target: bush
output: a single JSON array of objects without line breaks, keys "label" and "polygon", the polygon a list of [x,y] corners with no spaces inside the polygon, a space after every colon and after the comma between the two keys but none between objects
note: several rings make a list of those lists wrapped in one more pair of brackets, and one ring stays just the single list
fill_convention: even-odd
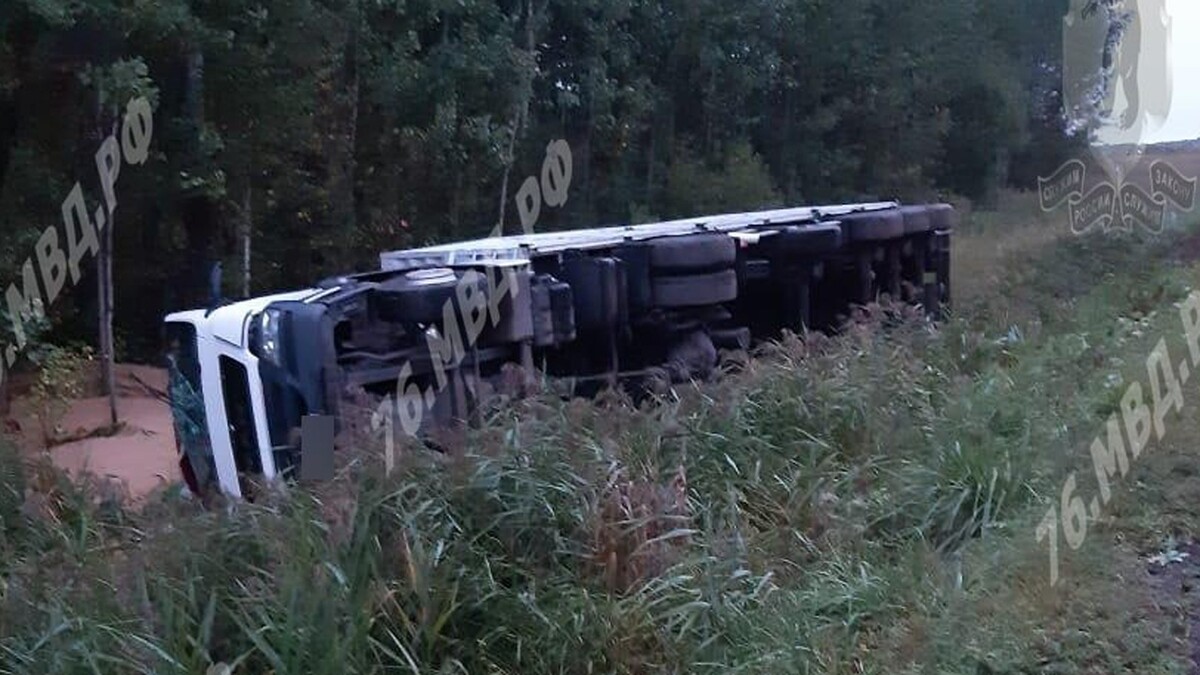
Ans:
[{"label": "bush", "polygon": [[758,210],[781,206],[782,201],[767,166],[746,141],[730,144],[715,163],[698,156],[686,143],[678,146],[675,158],[669,169],[665,195],[665,214],[671,217],[689,217],[697,215]]},{"label": "bush", "polygon": [[71,402],[84,396],[88,379],[92,375],[90,367],[93,357],[90,347],[63,347],[45,344],[37,356],[38,375],[31,391],[32,398],[36,401],[44,444],[49,447],[57,442],[63,433],[58,422],[69,408]]}]

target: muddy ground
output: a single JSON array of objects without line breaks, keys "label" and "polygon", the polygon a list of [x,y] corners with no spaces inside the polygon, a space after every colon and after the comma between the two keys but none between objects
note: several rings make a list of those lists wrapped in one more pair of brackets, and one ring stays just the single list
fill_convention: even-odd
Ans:
[{"label": "muddy ground", "polygon": [[[116,375],[118,392],[117,405],[120,423],[117,430],[109,436],[110,414],[108,397],[97,396],[99,387],[89,385],[86,397],[48,412],[19,384],[4,424],[25,457],[33,460],[48,456],[54,464],[76,476],[86,473],[122,483],[132,498],[139,499],[160,488],[180,480],[177,462],[173,427],[168,406],[162,397],[166,390],[166,374],[164,370],[147,366],[119,364]],[[46,430],[57,439],[46,442]],[[64,438],[77,439],[60,442]]]}]

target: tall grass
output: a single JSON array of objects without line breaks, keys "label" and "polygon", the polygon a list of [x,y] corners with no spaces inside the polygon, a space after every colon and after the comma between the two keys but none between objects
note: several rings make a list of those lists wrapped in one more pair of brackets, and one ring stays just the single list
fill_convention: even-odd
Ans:
[{"label": "tall grass", "polygon": [[[1096,400],[1083,404],[1060,394],[1099,378],[1100,368],[1070,335],[1033,336],[1032,324],[989,335],[969,316],[935,328],[905,309],[874,306],[862,311],[839,336],[788,337],[710,384],[678,388],[662,399],[639,407],[616,395],[596,401],[565,401],[547,395],[498,407],[444,455],[408,446],[392,475],[385,475],[373,439],[350,434],[335,481],[267,493],[260,501],[203,508],[172,491],[134,512],[97,500],[94,487],[29,473],[11,454],[0,454],[0,670],[27,673],[124,672],[193,673],[222,662],[244,673],[475,673],[896,672],[908,666],[887,649],[899,627],[944,610],[957,587],[954,571],[963,549],[1006,537],[1004,525],[1025,512],[1046,481],[1046,448],[1069,441],[1066,429],[1096,415]],[[940,667],[975,668],[961,652]]]}]

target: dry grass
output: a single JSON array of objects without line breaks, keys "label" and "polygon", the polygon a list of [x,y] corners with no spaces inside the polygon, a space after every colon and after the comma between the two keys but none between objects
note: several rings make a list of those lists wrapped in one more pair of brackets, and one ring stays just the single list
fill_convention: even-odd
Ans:
[{"label": "dry grass", "polygon": [[987,313],[999,320],[1029,318],[1025,317],[1006,317],[1014,308],[1007,308],[1003,291],[1022,282],[1012,275],[1023,276],[1034,272],[1031,263],[1039,254],[1067,237],[1072,236],[1065,212],[1046,213],[1040,207],[1036,193],[1007,193],[1002,201],[1002,210],[998,212],[969,211],[963,215],[963,226],[954,236],[952,254],[952,285],[955,303],[964,312]]}]

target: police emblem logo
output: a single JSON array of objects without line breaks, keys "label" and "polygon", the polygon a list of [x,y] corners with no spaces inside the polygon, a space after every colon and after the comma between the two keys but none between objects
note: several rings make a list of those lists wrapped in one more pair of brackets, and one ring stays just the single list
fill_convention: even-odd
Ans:
[{"label": "police emblem logo", "polygon": [[1080,160],[1069,161],[1051,176],[1038,179],[1042,208],[1049,211],[1068,204],[1072,231],[1081,234],[1096,228],[1129,230],[1136,226],[1160,233],[1170,209],[1192,210],[1197,179],[1184,176],[1163,159],[1152,162],[1147,176],[1133,175],[1145,158],[1148,139],[1163,126],[1172,105],[1173,70],[1170,58],[1173,22],[1165,0],[1073,0],[1063,23],[1063,100],[1069,132],[1086,135],[1093,166],[1103,172],[1098,181],[1087,182],[1088,164]]}]

